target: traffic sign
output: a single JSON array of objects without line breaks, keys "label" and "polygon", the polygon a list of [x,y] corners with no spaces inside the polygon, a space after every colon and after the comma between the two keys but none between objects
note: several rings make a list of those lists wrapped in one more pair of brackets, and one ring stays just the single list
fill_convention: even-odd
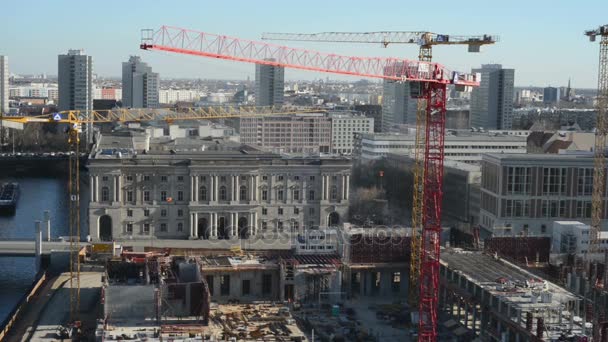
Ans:
[{"label": "traffic sign", "polygon": [[55,113],[53,116],[53,120],[58,121],[62,120],[61,115],[59,113]]}]

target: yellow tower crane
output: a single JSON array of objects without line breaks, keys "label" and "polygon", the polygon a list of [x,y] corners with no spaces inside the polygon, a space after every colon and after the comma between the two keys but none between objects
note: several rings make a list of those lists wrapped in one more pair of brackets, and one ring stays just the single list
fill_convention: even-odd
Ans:
[{"label": "yellow tower crane", "polygon": [[[424,31],[383,31],[379,32],[326,32],[309,34],[295,33],[264,33],[261,39],[270,40],[299,41],[332,42],[359,43],[378,43],[385,48],[390,44],[419,44],[419,61],[432,62],[432,47],[438,45],[468,45],[468,52],[479,52],[482,45],[495,44],[500,38],[496,36],[484,34],[479,36],[459,36],[435,33]],[[412,211],[411,255],[408,299],[413,308],[418,305],[419,290],[418,286],[420,274],[421,236],[418,230],[422,230],[423,216],[424,162],[426,118],[426,101],[420,97],[417,104],[416,129],[414,156],[415,163],[413,173],[414,177]]]},{"label": "yellow tower crane", "polygon": [[23,129],[23,125],[32,123],[51,124],[65,124],[69,148],[69,195],[70,199],[69,218],[70,250],[70,323],[79,321],[80,295],[80,222],[80,190],[79,186],[80,156],[80,137],[83,125],[90,124],[118,123],[161,122],[171,123],[177,121],[223,119],[277,115],[286,115],[323,112],[325,110],[272,107],[242,106],[205,107],[172,109],[155,109],[151,108],[135,109],[118,109],[98,111],[67,111],[37,116],[6,116],[0,113],[0,122],[7,128]]}]

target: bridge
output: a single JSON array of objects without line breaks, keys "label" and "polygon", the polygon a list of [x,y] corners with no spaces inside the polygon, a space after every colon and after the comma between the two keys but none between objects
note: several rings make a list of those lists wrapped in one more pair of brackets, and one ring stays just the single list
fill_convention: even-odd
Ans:
[{"label": "bridge", "polygon": [[[0,257],[34,257],[36,253],[36,242],[33,240],[2,240],[0,243]],[[70,244],[69,241],[42,241],[41,246],[41,252],[44,256],[52,253],[50,252],[68,252],[70,248]],[[83,246],[89,245],[85,242],[81,242],[80,245]]]}]

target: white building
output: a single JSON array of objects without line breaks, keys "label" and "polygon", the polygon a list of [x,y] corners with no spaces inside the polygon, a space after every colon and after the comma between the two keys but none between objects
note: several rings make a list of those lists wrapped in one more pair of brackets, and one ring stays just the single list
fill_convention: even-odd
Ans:
[{"label": "white building", "polygon": [[150,126],[145,128],[148,135],[152,138],[166,137],[172,139],[194,137],[200,137],[202,138],[207,137],[218,138],[229,137],[231,141],[238,141],[238,135],[233,128],[221,124],[205,122],[206,123],[194,123],[192,124],[184,123],[168,125]]},{"label": "white building", "polygon": [[8,78],[9,80],[8,57],[6,56],[0,56],[0,113],[8,113],[9,109],[9,83]]},{"label": "white building", "polygon": [[[578,221],[553,221],[552,238],[552,245],[551,252],[559,254],[573,254],[578,255],[588,253],[590,233],[590,226]],[[608,246],[608,232],[600,232],[599,241],[599,251],[604,252]]]},{"label": "white building", "polygon": [[183,89],[161,89],[159,92],[159,103],[164,104],[170,104],[178,102],[195,102],[199,101],[201,97],[201,93],[197,90]]},{"label": "white building", "polygon": [[[526,137],[500,134],[478,133],[467,133],[469,134],[446,135],[445,140],[445,159],[468,163],[479,163],[481,160],[481,155],[485,153],[518,153],[525,154],[527,146]],[[356,134],[355,138],[353,154],[358,157],[361,161],[369,161],[386,157],[389,153],[413,155],[415,144],[415,134],[403,134],[377,133],[375,134]]]},{"label": "white building", "polygon": [[361,115],[356,115],[352,113],[332,113],[330,116],[332,124],[332,145],[331,152],[334,153],[351,154],[353,151],[354,133],[374,133],[374,119]]}]

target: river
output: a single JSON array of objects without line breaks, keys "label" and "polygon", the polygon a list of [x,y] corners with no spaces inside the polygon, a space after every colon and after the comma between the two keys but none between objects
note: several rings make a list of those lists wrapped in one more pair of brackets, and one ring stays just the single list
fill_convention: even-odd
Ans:
[{"label": "river", "polygon": [[[40,175],[40,172],[24,172],[24,173],[8,175],[4,174],[0,175],[0,182],[15,181],[20,184],[20,196],[15,216],[0,216],[0,240],[21,239],[34,239],[34,220],[42,220],[44,210],[51,210],[51,237],[65,236],[69,235],[68,181],[66,173],[60,172],[50,175]],[[0,257],[0,322],[2,322],[31,284],[35,276],[34,263],[34,258],[28,257]],[[81,225],[81,231],[84,237],[88,230],[86,226],[86,205],[88,201],[88,184],[82,184],[83,195],[81,195],[82,203],[81,217],[83,218]],[[84,176],[85,172],[82,172],[81,179],[89,179]],[[40,165],[43,170],[44,165]],[[43,238],[45,233],[43,229]]]}]

